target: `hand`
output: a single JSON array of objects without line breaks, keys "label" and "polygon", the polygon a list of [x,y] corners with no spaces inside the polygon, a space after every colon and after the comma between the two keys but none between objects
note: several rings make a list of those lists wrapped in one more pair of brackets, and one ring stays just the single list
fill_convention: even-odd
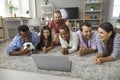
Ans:
[{"label": "hand", "polygon": [[43,47],[43,52],[46,53],[47,51],[46,47]]},{"label": "hand", "polygon": [[93,62],[96,62],[98,57],[96,55],[93,60],[95,61]]},{"label": "hand", "polygon": [[21,48],[20,50],[20,54],[27,54],[31,52],[32,51],[27,48],[25,49]]},{"label": "hand", "polygon": [[67,48],[62,48],[62,54],[68,54],[69,53]]},{"label": "hand", "polygon": [[94,61],[96,64],[101,64],[102,62],[101,58],[96,58],[95,56]]},{"label": "hand", "polygon": [[81,56],[85,55],[86,53],[86,48],[82,45],[81,47],[80,45],[79,51]]}]

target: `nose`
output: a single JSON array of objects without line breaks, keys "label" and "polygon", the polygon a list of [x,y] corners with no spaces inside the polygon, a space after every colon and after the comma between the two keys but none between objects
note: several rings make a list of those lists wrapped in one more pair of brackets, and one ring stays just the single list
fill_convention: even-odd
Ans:
[{"label": "nose", "polygon": [[64,39],[65,39],[65,35],[60,36]]},{"label": "nose", "polygon": [[24,41],[27,42],[30,40],[28,38],[24,38]]},{"label": "nose", "polygon": [[45,32],[45,36],[48,36],[50,34],[46,33]]},{"label": "nose", "polygon": [[90,33],[92,32],[88,32],[88,35],[92,34]]}]

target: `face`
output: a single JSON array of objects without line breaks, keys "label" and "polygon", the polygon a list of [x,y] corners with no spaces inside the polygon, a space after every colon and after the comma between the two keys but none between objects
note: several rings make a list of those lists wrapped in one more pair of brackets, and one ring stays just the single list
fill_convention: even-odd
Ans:
[{"label": "face", "polygon": [[60,13],[54,13],[54,19],[56,23],[59,23],[61,19],[62,18]]},{"label": "face", "polygon": [[30,33],[28,32],[24,32],[20,31],[20,35],[23,41],[26,42],[30,41]]},{"label": "face", "polygon": [[48,37],[50,34],[49,29],[48,31],[47,29],[43,31],[43,35],[45,39],[48,39]]},{"label": "face", "polygon": [[88,40],[90,38],[91,34],[91,27],[88,27],[84,25],[82,27],[82,35],[85,40]]},{"label": "face", "polygon": [[68,34],[70,33],[64,30],[65,29],[60,29],[60,35],[63,40],[68,41],[69,41],[70,34]]},{"label": "face", "polygon": [[100,28],[98,28],[98,32],[99,36],[101,39],[101,40],[106,41],[108,41],[110,37],[112,32],[110,31],[111,32],[106,32],[104,29]]}]

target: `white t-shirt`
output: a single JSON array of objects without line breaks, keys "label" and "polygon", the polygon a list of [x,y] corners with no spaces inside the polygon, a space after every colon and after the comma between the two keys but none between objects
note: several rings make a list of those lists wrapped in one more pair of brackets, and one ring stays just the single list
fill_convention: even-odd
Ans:
[{"label": "white t-shirt", "polygon": [[68,48],[69,52],[70,53],[71,53],[77,50],[78,46],[78,38],[76,34],[74,34],[76,33],[71,31],[70,34],[70,38],[69,43],[68,45],[67,41],[63,40],[59,34],[60,43],[63,49],[64,48]]}]

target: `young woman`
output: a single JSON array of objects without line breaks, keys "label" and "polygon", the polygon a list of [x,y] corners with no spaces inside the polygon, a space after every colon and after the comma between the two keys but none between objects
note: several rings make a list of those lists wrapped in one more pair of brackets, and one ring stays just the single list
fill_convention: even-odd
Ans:
[{"label": "young woman", "polygon": [[64,54],[68,54],[73,52],[77,50],[78,46],[78,39],[77,35],[73,32],[69,30],[68,26],[64,24],[64,25],[61,26],[59,32],[59,37],[62,48],[62,53]]},{"label": "young woman", "polygon": [[104,23],[103,23],[99,26],[98,31],[98,35],[99,35],[97,39],[98,54],[95,56],[94,61],[96,64],[100,64],[104,62],[116,60],[119,52],[120,50],[120,35],[115,33],[114,29],[111,23],[107,22],[106,22]]},{"label": "young woman", "polygon": [[40,50],[41,48],[44,53],[45,53],[51,49],[53,48],[53,44],[51,32],[50,28],[47,26],[43,26],[41,30],[40,38],[40,42],[38,46],[39,46]]}]

